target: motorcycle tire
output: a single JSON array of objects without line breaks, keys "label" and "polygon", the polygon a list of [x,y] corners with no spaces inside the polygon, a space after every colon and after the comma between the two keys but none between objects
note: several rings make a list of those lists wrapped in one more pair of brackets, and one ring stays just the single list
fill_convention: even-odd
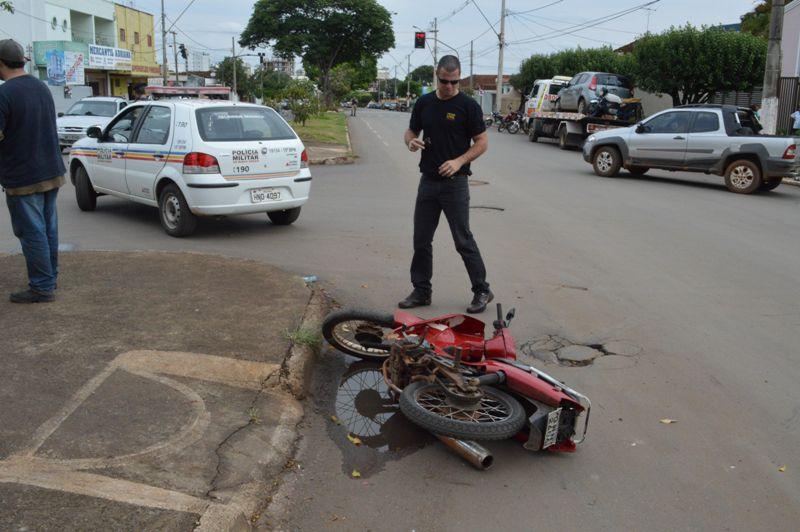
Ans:
[{"label": "motorcycle tire", "polygon": [[508,128],[508,133],[512,134],[516,134],[519,131],[520,127],[518,123],[516,122],[512,122],[512,123],[508,125],[507,130]]},{"label": "motorcycle tire", "polygon": [[493,120],[490,118],[485,120],[485,124],[487,128],[492,126],[493,124]]},{"label": "motorcycle tire", "polygon": [[[459,439],[476,440],[499,440],[511,438],[521,430],[526,421],[525,410],[518,400],[495,388],[482,386],[484,397],[479,408],[474,410],[464,410],[449,406],[446,402],[446,395],[441,385],[417,380],[404,388],[399,403],[401,412],[411,421],[433,433]],[[497,416],[498,408],[504,416],[499,420],[475,420],[474,418],[480,415],[481,407],[491,409],[493,418]],[[466,419],[453,419],[459,415]],[[422,405],[419,399],[423,399]]]},{"label": "motorcycle tire", "polygon": [[501,122],[498,126],[498,132],[503,132],[506,126],[502,123]]},{"label": "motorcycle tire", "polygon": [[383,342],[385,334],[397,327],[392,315],[367,310],[351,309],[346,309],[329,314],[322,323],[322,334],[326,341],[337,350],[364,360],[377,361],[382,361],[390,355],[390,346]]}]

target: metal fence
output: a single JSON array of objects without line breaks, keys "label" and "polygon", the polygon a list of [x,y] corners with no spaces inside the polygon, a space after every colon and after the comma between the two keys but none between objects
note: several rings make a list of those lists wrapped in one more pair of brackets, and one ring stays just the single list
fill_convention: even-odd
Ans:
[{"label": "metal fence", "polygon": [[[800,78],[792,77],[780,77],[778,96],[779,98],[778,121],[775,131],[784,134],[792,133],[793,119],[789,116],[800,107]],[[747,107],[753,104],[761,104],[762,96],[762,88],[758,87],[751,91],[734,91],[717,93],[710,99],[710,103],[725,104]]]}]

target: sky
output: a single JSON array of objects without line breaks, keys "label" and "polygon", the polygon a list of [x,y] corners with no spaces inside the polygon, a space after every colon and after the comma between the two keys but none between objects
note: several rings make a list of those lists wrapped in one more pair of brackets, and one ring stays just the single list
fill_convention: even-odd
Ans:
[{"label": "sky", "polygon": [[[608,45],[618,47],[634,40],[649,29],[654,33],[689,22],[696,26],[738,23],[741,15],[757,5],[757,0],[661,0],[647,7],[648,0],[506,0],[506,47],[503,73],[517,73],[521,60],[535,53],[547,53],[579,46],[586,48]],[[380,58],[378,66],[390,68],[392,76],[396,65],[398,77],[405,77],[409,54],[412,69],[423,64],[433,64],[432,53],[427,50],[413,50],[414,27],[431,29],[434,17],[438,19],[440,47],[439,57],[455,48],[462,62],[462,70],[468,75],[471,40],[474,49],[473,70],[475,74],[496,74],[498,63],[498,40],[501,0],[378,0],[392,15],[396,46]],[[248,22],[255,0],[165,0],[167,18],[174,21],[185,7],[190,5],[177,22],[178,40],[190,49],[208,51],[214,63],[231,54],[231,37],[237,38]],[[127,3],[160,17],[160,0],[132,0]],[[257,64],[257,57],[244,58],[252,64]],[[160,32],[157,28],[157,47],[160,48]]]}]

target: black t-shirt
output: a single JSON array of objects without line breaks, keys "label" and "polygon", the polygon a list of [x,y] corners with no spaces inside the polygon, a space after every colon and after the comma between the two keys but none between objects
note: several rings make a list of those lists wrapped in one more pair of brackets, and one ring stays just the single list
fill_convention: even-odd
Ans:
[{"label": "black t-shirt", "polygon": [[66,172],[59,145],[56,124],[56,116],[53,99],[49,89],[43,82],[29,75],[11,78],[0,86],[0,130],[4,136],[0,143],[0,184],[5,188],[16,188],[31,185],[63,175]]},{"label": "black t-shirt", "polygon": [[[474,99],[460,92],[451,99],[442,100],[433,92],[420,97],[416,102],[412,111],[409,128],[416,133],[423,132],[422,136],[426,146],[421,152],[420,169],[423,175],[431,177],[439,177],[438,168],[445,162],[461,156],[469,150],[473,138],[486,130],[481,107]],[[471,175],[469,162],[460,168],[456,175]]]}]

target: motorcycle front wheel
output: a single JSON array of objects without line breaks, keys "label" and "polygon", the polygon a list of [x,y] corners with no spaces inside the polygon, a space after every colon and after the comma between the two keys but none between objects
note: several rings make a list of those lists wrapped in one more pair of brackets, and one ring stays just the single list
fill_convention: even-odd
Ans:
[{"label": "motorcycle front wheel", "polygon": [[490,440],[499,440],[511,438],[521,430],[526,420],[524,408],[516,399],[497,389],[490,387],[482,387],[483,396],[477,404],[469,408],[453,405],[441,384],[418,381],[412,383],[404,388],[399,401],[401,412],[412,422],[434,433],[459,439]]},{"label": "motorcycle front wheel", "polygon": [[519,131],[520,127],[518,123],[519,122],[511,122],[507,127],[509,133],[511,134],[515,134]]},{"label": "motorcycle front wheel", "polygon": [[340,351],[354,356],[364,360],[382,361],[390,354],[391,341],[387,341],[387,337],[397,326],[392,315],[372,311],[362,310],[346,309],[329,314],[322,323],[322,333],[327,342]]}]

